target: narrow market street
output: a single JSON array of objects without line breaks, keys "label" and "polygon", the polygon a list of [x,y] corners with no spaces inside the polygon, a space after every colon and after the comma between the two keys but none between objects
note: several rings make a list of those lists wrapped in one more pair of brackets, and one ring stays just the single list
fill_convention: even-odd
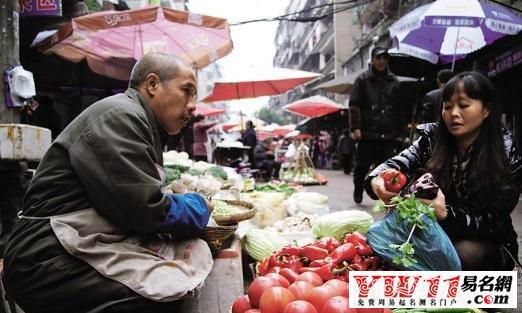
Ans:
[{"label": "narrow market street", "polygon": [[[365,193],[362,204],[356,204],[353,200],[352,194],[353,192],[353,175],[345,175],[342,171],[322,170],[318,170],[319,174],[324,175],[328,180],[328,184],[324,186],[310,186],[305,189],[308,191],[312,191],[319,192],[329,197],[329,205],[331,211],[336,211],[350,209],[357,209],[366,211],[373,215],[375,220],[383,219],[384,213],[373,213],[371,210],[375,201],[369,198]],[[519,201],[512,214],[513,224],[517,233],[519,234],[518,239],[519,246],[522,246],[522,216],[522,202]],[[522,307],[522,280],[518,279],[518,294],[518,308]],[[504,310],[503,312],[520,312],[520,309]],[[522,249],[519,249],[519,260],[522,256]]]}]

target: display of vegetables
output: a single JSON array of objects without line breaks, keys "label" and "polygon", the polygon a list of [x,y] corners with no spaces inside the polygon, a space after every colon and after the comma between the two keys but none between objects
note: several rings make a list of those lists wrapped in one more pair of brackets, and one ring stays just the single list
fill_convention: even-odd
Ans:
[{"label": "display of vegetables", "polygon": [[[257,265],[258,276],[248,288],[248,304],[244,295],[234,302],[232,313],[248,312],[236,308],[258,308],[261,313],[270,312],[305,312],[330,313],[337,312],[356,313],[360,311],[348,307],[348,272],[355,270],[359,271],[370,270],[384,270],[385,266],[382,260],[376,256],[366,242],[364,235],[356,231],[347,234],[340,240],[333,237],[325,237],[305,246],[286,245],[262,259]],[[392,313],[390,309],[371,309],[375,312]]]},{"label": "display of vegetables", "polygon": [[290,216],[276,222],[271,226],[266,227],[265,230],[272,231],[278,233],[286,234],[291,233],[306,232],[311,231],[314,222],[318,215],[308,215],[300,212],[295,216]]},{"label": "display of vegetables", "polygon": [[317,238],[328,237],[334,237],[341,241],[345,234],[357,231],[364,233],[366,233],[368,229],[373,222],[373,218],[369,213],[358,210],[349,210],[345,211],[339,211],[323,215],[316,219],[313,226],[312,231]]},{"label": "display of vegetables", "polygon": [[290,186],[285,182],[278,183],[276,182],[268,182],[270,183],[261,184],[255,187],[254,189],[255,191],[272,192],[280,192],[284,193],[286,197],[287,197],[291,196],[295,191],[296,193],[296,189]]},{"label": "display of vegetables", "polygon": [[214,208],[211,215],[214,216],[226,216],[235,214],[243,211],[245,210],[241,207],[234,205],[229,204],[224,201],[216,200],[212,200],[211,203],[212,204]]},{"label": "display of vegetables", "polygon": [[246,233],[243,239],[244,243],[244,247],[246,251],[254,260],[259,261],[263,259],[282,248],[289,243],[283,238],[273,233],[259,229],[252,229]]}]

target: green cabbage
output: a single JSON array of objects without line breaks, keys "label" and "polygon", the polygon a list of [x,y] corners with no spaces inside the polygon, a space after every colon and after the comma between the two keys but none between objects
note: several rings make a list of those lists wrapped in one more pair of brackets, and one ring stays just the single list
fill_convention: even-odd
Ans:
[{"label": "green cabbage", "polygon": [[256,261],[260,261],[264,258],[269,256],[276,251],[280,249],[284,246],[288,244],[288,241],[282,237],[270,232],[259,229],[252,229],[246,233],[244,239],[244,247],[247,253]]},{"label": "green cabbage", "polygon": [[362,233],[366,233],[369,227],[373,222],[373,218],[369,213],[358,210],[349,210],[345,211],[340,211],[327,214],[320,216],[315,222],[312,228],[312,231],[316,238],[329,237],[334,237],[340,240],[348,233],[352,233],[354,231],[358,231]]}]

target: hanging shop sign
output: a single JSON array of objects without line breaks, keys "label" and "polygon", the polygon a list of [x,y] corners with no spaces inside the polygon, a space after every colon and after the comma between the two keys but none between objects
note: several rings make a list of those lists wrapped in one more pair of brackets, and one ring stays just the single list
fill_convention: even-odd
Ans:
[{"label": "hanging shop sign", "polygon": [[19,0],[19,12],[21,16],[39,16],[46,15],[55,16],[59,16],[62,14],[61,7],[61,0]]},{"label": "hanging shop sign", "polygon": [[522,44],[519,44],[490,60],[487,65],[487,69],[488,77],[494,77],[522,63]]}]

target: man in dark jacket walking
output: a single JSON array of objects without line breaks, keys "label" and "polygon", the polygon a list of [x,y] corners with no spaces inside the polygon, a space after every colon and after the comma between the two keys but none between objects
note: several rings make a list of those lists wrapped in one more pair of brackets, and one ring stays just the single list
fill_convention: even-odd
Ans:
[{"label": "man in dark jacket walking", "polygon": [[437,77],[437,82],[438,88],[427,93],[423,99],[422,104],[421,119],[422,123],[427,123],[436,122],[440,119],[442,107],[442,90],[444,86],[453,76],[453,72],[448,69],[443,69],[438,72]]},{"label": "man in dark jacket walking", "polygon": [[349,123],[354,139],[358,144],[356,152],[356,164],[354,172],[354,191],[353,195],[355,203],[361,203],[363,196],[363,185],[365,177],[372,164],[379,164],[393,155],[397,140],[402,140],[405,132],[404,113],[400,101],[400,87],[398,79],[388,68],[389,56],[387,50],[381,47],[374,47],[371,53],[371,67],[357,78],[354,84],[350,98],[349,107]]}]

